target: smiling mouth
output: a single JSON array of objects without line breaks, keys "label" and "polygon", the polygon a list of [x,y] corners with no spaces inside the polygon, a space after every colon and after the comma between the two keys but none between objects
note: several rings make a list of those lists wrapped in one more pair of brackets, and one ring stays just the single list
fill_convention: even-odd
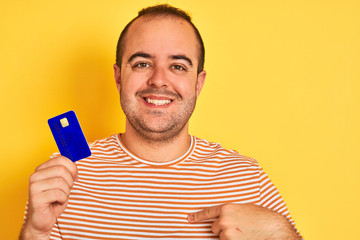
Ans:
[{"label": "smiling mouth", "polygon": [[153,104],[157,106],[161,106],[169,104],[173,101],[169,99],[158,99],[144,98],[144,100],[148,103]]}]

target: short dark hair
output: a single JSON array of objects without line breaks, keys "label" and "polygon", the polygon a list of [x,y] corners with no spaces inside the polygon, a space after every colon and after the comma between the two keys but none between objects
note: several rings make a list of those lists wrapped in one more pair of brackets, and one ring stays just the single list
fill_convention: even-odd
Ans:
[{"label": "short dark hair", "polygon": [[117,44],[116,57],[116,64],[121,68],[123,52],[124,52],[125,40],[126,35],[129,28],[134,21],[139,18],[143,16],[149,16],[153,17],[160,16],[170,16],[177,17],[183,19],[189,23],[190,23],[194,30],[196,36],[198,40],[200,49],[199,48],[199,53],[198,66],[197,73],[200,73],[204,69],[205,53],[204,44],[200,34],[196,26],[192,23],[190,15],[184,11],[180,9],[167,4],[160,4],[162,5],[157,5],[149,7],[143,9],[138,12],[138,16],[131,20],[125,27],[121,33]]}]

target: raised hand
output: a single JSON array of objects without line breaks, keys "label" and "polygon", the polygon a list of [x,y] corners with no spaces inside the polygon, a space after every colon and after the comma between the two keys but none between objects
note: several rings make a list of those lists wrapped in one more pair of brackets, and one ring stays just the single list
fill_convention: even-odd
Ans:
[{"label": "raised hand", "polygon": [[66,208],[71,189],[77,176],[77,169],[75,164],[66,157],[61,156],[49,160],[36,168],[35,172],[31,175],[29,183],[29,197],[27,218],[24,224],[22,231],[20,235],[20,239],[49,239],[51,230],[56,220]]}]

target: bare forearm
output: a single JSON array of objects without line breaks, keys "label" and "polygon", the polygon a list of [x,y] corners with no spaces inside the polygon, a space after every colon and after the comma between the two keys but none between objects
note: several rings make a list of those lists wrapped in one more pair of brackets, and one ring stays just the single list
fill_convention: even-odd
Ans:
[{"label": "bare forearm", "polygon": [[[279,217],[281,218],[283,218],[271,227],[273,227],[270,234],[266,239],[269,240],[302,240],[302,238],[293,225],[291,225],[291,224],[286,217],[282,216],[279,213]],[[259,237],[259,240],[264,238]]]},{"label": "bare forearm", "polygon": [[23,227],[22,228],[19,236],[19,240],[49,240],[49,235],[45,236],[41,234],[37,233],[30,227],[28,223],[24,223]]},{"label": "bare forearm", "polygon": [[282,232],[275,233],[273,237],[267,238],[265,239],[270,240],[302,240],[301,235],[300,237],[298,233],[294,232],[296,231],[288,230],[290,231]]}]

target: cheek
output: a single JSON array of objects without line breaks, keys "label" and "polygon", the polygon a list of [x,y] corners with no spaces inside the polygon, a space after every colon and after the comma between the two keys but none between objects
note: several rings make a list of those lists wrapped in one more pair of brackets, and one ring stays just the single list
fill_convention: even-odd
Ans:
[{"label": "cheek", "polygon": [[192,97],[195,93],[196,95],[196,84],[195,80],[185,79],[187,80],[183,79],[177,82],[177,83],[172,86],[174,86],[174,90],[178,92],[181,96],[186,97],[190,96]]},{"label": "cheek", "polygon": [[127,77],[124,77],[121,83],[121,88],[123,92],[130,93],[135,93],[141,89],[144,88],[144,84],[146,84],[144,81],[144,77],[138,76],[131,76]]}]

